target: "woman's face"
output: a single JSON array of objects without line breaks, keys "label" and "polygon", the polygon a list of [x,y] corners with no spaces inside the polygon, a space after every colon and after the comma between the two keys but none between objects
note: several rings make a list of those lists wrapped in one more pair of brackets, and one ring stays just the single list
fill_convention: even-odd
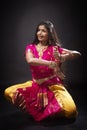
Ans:
[{"label": "woman's face", "polygon": [[41,25],[38,27],[37,36],[39,41],[42,42],[47,42],[48,40],[48,32],[47,28],[43,25]]}]

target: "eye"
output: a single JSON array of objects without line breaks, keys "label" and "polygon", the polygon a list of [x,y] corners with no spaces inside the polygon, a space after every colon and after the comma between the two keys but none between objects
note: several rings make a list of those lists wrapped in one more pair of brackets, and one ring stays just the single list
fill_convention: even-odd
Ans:
[{"label": "eye", "polygon": [[43,29],[42,31],[45,32],[47,31]]},{"label": "eye", "polygon": [[39,29],[36,31],[39,32],[41,30]]}]

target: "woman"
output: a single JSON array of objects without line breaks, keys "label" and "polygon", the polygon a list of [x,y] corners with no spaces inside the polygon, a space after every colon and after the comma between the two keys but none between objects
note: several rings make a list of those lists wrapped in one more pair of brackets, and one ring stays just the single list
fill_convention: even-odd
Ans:
[{"label": "woman", "polygon": [[77,116],[77,109],[75,104],[71,96],[66,89],[63,82],[65,76],[62,71],[61,67],[62,63],[66,61],[67,60],[76,58],[81,55],[79,52],[71,50],[66,49],[61,47],[60,43],[53,25],[50,21],[42,21],[41,23],[37,25],[34,41],[26,46],[25,55],[26,60],[30,67],[32,75],[32,80],[27,82],[14,85],[7,88],[6,87],[5,93],[5,97],[9,100],[16,106],[22,110],[26,111],[27,113],[33,117],[35,121],[41,121],[48,118],[52,118],[63,117],[72,118]]}]

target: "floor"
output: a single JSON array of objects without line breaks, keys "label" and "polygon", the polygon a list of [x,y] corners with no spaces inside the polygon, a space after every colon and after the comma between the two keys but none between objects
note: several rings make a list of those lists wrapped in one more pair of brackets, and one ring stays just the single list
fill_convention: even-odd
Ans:
[{"label": "floor", "polygon": [[0,101],[1,99],[0,104],[0,130],[8,130],[6,129],[11,130],[35,130],[33,129],[42,130],[50,130],[48,129],[53,130],[87,130],[87,110],[86,112],[87,108],[85,103],[86,97],[85,99],[86,95],[86,92],[84,91],[82,91],[82,87],[81,86],[79,92],[78,89],[74,88],[73,90],[76,92],[70,91],[72,94],[77,105],[79,114],[78,115],[77,119],[75,120],[68,120],[64,119],[60,120],[48,121],[39,123],[35,122],[32,118],[25,114],[24,114],[17,109],[11,104],[7,101],[3,95],[4,90],[1,90]]}]

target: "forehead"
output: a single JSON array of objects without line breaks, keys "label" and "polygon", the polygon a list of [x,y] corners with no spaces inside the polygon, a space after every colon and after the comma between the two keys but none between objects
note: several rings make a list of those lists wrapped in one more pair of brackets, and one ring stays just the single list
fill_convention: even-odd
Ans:
[{"label": "forehead", "polygon": [[44,25],[40,25],[39,24],[38,29],[42,29],[47,30],[46,26]]}]

